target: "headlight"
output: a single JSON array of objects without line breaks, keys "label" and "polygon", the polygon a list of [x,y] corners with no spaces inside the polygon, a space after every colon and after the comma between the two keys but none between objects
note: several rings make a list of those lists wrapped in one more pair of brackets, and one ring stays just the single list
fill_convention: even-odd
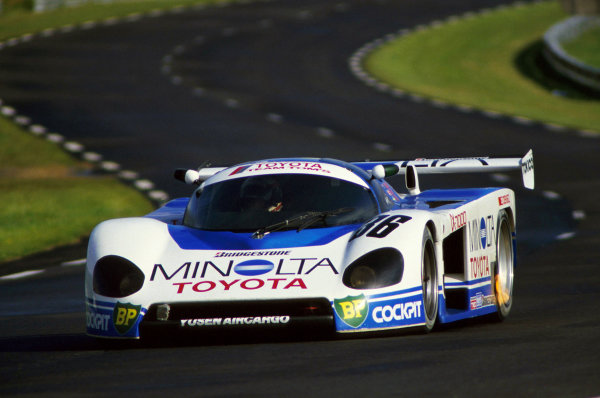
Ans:
[{"label": "headlight", "polygon": [[360,257],[347,267],[343,276],[343,283],[350,288],[359,289],[370,289],[386,287],[399,283],[402,279],[404,266],[402,254],[397,250],[393,248],[381,248],[368,253]]},{"label": "headlight", "polygon": [[130,295],[140,290],[143,285],[145,276],[141,270],[134,264],[130,261],[122,257],[114,255],[108,255],[99,259],[96,264],[93,273],[93,289],[95,293],[105,296],[118,298]]}]

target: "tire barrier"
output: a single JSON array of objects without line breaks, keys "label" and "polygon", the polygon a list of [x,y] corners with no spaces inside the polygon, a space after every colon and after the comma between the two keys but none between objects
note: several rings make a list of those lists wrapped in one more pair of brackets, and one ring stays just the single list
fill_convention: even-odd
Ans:
[{"label": "tire barrier", "polygon": [[567,54],[561,44],[574,39],[587,30],[600,27],[600,17],[596,16],[588,16],[578,15],[569,18],[551,27],[545,34],[543,40],[544,44],[543,53],[544,58],[555,71],[561,75],[576,83],[594,91],[600,94],[600,68],[590,66]]}]

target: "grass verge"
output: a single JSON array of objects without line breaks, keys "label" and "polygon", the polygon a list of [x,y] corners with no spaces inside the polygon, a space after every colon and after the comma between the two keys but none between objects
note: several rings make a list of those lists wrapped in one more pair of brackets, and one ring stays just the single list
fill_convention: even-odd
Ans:
[{"label": "grass verge", "polygon": [[522,5],[498,10],[486,14],[459,20],[404,36],[377,49],[365,59],[365,68],[376,78],[398,88],[453,103],[472,106],[476,108],[514,115],[585,130],[600,131],[600,100],[572,88],[569,84],[545,70],[540,58],[541,38],[548,28],[566,17],[556,1]]},{"label": "grass verge", "polygon": [[140,215],[152,210],[153,206],[142,194],[122,184],[114,177],[102,175],[94,176],[90,174],[90,165],[72,158],[61,149],[53,144],[28,134],[4,118],[0,118],[0,201],[3,205],[0,209],[0,262],[11,260],[39,251],[75,242],[88,235],[93,227],[102,220],[109,218]]}]

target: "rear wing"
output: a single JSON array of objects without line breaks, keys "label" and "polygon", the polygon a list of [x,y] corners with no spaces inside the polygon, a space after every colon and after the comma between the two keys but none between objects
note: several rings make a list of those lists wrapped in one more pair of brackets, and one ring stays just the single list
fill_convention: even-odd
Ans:
[{"label": "rear wing", "polygon": [[434,159],[421,159],[397,161],[371,162],[354,162],[353,164],[371,173],[374,177],[379,179],[395,175],[406,175],[407,185],[410,191],[411,186],[417,185],[418,190],[418,179],[417,174],[437,174],[460,173],[490,173],[507,172],[520,170],[522,175],[523,185],[529,189],[534,189],[535,184],[534,175],[533,150],[529,150],[522,158],[516,157],[495,158],[487,157],[454,158]]},{"label": "rear wing", "polygon": [[[418,174],[434,174],[492,172],[507,172],[521,169],[524,186],[529,189],[534,189],[534,175],[533,152],[530,150],[523,158],[515,157],[496,158],[484,157],[429,159],[421,159],[397,161],[365,162],[353,162],[352,164],[359,167],[371,174],[373,178],[381,179],[396,175],[405,175],[407,188],[413,193],[418,191]],[[199,185],[204,181],[217,173],[226,169],[226,167],[201,167],[197,170],[183,169],[176,169],[174,177],[179,180],[191,184]]]}]

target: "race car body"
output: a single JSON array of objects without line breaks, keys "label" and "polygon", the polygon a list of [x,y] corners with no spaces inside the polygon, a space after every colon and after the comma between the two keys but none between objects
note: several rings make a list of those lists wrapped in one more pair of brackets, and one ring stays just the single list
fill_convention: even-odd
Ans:
[{"label": "race car body", "polygon": [[[531,151],[523,158],[472,158],[350,163],[331,159],[275,159],[244,163],[231,167],[177,171],[176,177],[196,187],[190,198],[175,199],[145,217],[110,220],[97,225],[89,240],[85,282],[87,333],[95,337],[138,338],[148,332],[193,332],[263,328],[289,330],[308,327],[340,334],[415,327],[429,332],[435,325],[488,314],[506,317],[511,309],[515,258],[515,192],[506,188],[437,189],[420,192],[418,175],[426,173],[521,171],[525,186],[533,189],[533,159]],[[397,193],[384,179],[394,174],[405,174],[407,193]]]}]

